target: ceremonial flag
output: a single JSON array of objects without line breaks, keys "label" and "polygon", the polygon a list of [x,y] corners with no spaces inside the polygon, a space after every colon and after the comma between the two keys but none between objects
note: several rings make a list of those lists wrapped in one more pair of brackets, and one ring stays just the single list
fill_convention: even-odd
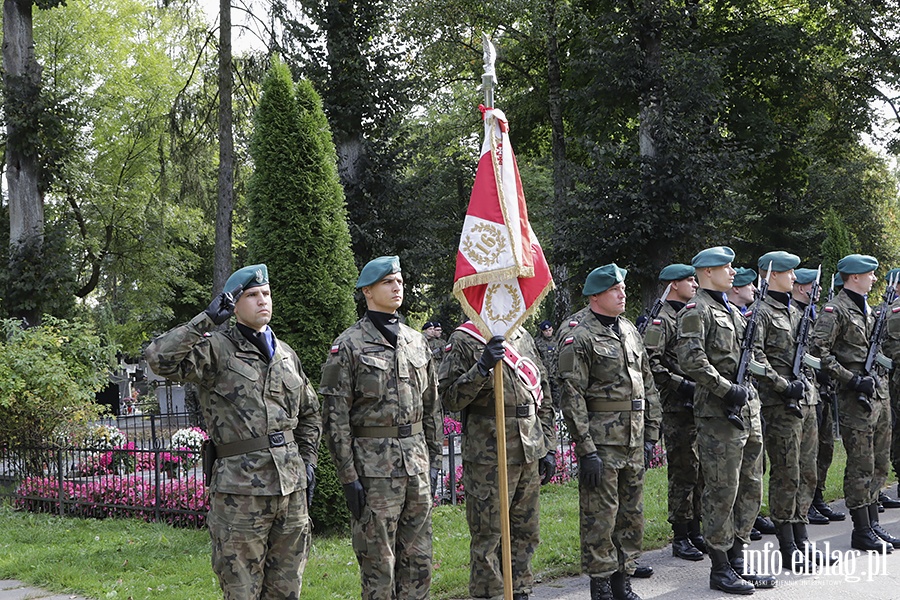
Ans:
[{"label": "ceremonial flag", "polygon": [[486,337],[497,335],[505,336],[527,319],[547,293],[554,287],[549,268],[541,247],[529,223],[525,199],[515,157],[509,140],[507,119],[501,110],[482,107],[485,131],[481,154],[462,232],[457,257],[453,291],[464,311]]}]

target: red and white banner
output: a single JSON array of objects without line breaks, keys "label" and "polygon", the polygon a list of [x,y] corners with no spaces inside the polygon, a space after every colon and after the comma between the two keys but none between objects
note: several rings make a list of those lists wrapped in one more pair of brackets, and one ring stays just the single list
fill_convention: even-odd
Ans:
[{"label": "red and white banner", "polygon": [[541,247],[529,224],[526,204],[517,166],[508,135],[508,123],[504,114],[499,109],[484,109],[485,136],[458,250],[453,290],[467,316],[486,334],[504,336],[517,327],[536,309],[543,298],[553,287],[552,277]]}]

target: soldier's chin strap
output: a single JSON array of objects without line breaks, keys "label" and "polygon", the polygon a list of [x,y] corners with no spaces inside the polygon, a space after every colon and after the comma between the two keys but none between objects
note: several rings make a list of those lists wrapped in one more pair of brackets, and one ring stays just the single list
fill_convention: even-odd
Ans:
[{"label": "soldier's chin strap", "polygon": [[[508,365],[533,397],[539,408],[543,400],[543,391],[541,387],[540,371],[534,361],[520,354],[505,341],[503,362]],[[467,334],[484,344],[488,343],[473,322],[467,321],[456,329]]]}]

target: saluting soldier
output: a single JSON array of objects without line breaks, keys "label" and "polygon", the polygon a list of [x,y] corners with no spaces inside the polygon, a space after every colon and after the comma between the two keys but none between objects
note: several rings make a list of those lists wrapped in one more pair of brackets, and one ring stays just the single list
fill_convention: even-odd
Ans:
[{"label": "saluting soldier", "polygon": [[641,549],[644,526],[643,511],[643,479],[646,455],[658,441],[661,416],[658,395],[646,352],[636,327],[622,316],[626,300],[625,285],[626,271],[613,263],[593,270],[586,279],[582,294],[589,298],[589,312],[569,331],[560,348],[559,365],[562,393],[560,405],[575,446],[579,468],[580,529],[582,568],[590,577],[591,600],[640,600],[629,582]]},{"label": "saluting soldier", "polygon": [[744,568],[743,547],[750,542],[750,531],[760,508],[762,496],[762,437],[759,400],[751,386],[735,381],[741,357],[741,346],[747,321],[727,299],[726,294],[732,287],[735,270],[730,266],[735,254],[729,247],[720,246],[702,250],[691,260],[701,289],[678,315],[677,357],[685,374],[695,381],[694,411],[700,460],[704,481],[704,488],[701,501],[703,533],[712,563],[710,587],[727,593],[748,594],[756,587],[763,588],[775,586],[775,578],[756,574]]},{"label": "saluting soldier", "polygon": [[466,492],[466,516],[470,534],[470,568],[469,591],[473,598],[500,598],[504,593],[501,557],[501,536],[498,449],[493,369],[499,364],[503,371],[504,414],[508,493],[513,596],[515,600],[527,600],[533,588],[532,558],[539,543],[539,491],[542,484],[549,483],[556,471],[556,446],[555,415],[548,378],[532,338],[523,328],[517,328],[508,334],[508,340],[498,335],[487,340],[470,320],[451,333],[446,354],[440,368],[439,383],[444,406],[448,411],[461,411],[463,426],[461,453],[463,462],[463,481]]},{"label": "saluting soldier", "polygon": [[[827,395],[831,393],[831,380],[825,370],[814,371],[816,381],[811,390],[816,397],[816,422],[815,477],[816,483],[811,504],[807,511],[808,524],[827,524],[832,521],[845,521],[846,515],[842,512],[833,510],[824,500],[823,493],[827,477],[827,472],[832,460],[834,447],[832,405]],[[816,307],[819,297],[811,298],[812,288],[818,274],[818,269],[798,268],[795,272],[795,280],[792,290],[792,302],[802,314],[812,302],[811,317],[814,323],[818,316]]]},{"label": "saluting soldier", "polygon": [[335,339],[323,368],[319,393],[324,397],[323,411],[325,436],[351,513],[352,543],[360,568],[363,600],[425,599],[429,596],[432,573],[432,511],[434,488],[441,464],[442,433],[435,364],[423,335],[401,323],[397,314],[405,293],[398,256],[383,256],[368,262],[361,271],[356,287],[362,290],[368,308],[364,316]]},{"label": "saluting soldier", "polygon": [[[204,312],[155,339],[144,353],[154,373],[172,380],[196,383],[199,401],[217,455],[209,484],[210,508],[207,521],[212,544],[212,565],[226,600],[269,599],[299,599],[310,540],[308,505],[312,499],[321,429],[319,401],[293,349],[276,338],[269,325],[273,307],[266,264],[246,266],[231,275],[224,286],[226,291],[216,296]],[[223,332],[215,329],[235,314],[236,324]]]},{"label": "saluting soldier", "polygon": [[878,494],[885,484],[889,468],[890,424],[890,409],[886,385],[880,379],[863,373],[875,317],[865,298],[876,280],[877,259],[869,255],[851,254],[841,259],[837,266],[845,287],[823,309],[816,323],[813,352],[821,358],[822,365],[837,386],[841,437],[847,456],[844,478],[844,490],[853,525],[851,545],[855,549],[889,552],[892,546],[900,549],[900,541],[881,528],[878,517]]}]

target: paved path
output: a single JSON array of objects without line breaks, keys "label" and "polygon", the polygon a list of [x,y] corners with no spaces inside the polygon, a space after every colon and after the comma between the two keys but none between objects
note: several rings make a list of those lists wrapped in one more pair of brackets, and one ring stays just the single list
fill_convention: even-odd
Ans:
[{"label": "paved path", "polygon": [[[809,525],[810,536],[822,551],[827,550],[832,554],[839,553],[843,560],[836,566],[813,575],[780,574],[776,588],[771,590],[757,590],[754,596],[764,600],[900,600],[900,549],[884,557],[867,556],[851,549],[849,543],[851,524],[849,514],[845,521],[818,526]],[[671,557],[671,545],[661,549],[644,553],[640,562],[653,567],[655,572],[651,579],[632,579],[633,589],[644,600],[660,599],[671,600],[707,600],[738,597],[711,590],[708,585],[710,561],[691,562]],[[531,600],[586,600],[589,596],[589,581],[586,575],[550,581],[536,585]],[[30,586],[15,580],[0,580],[0,600],[88,600],[82,596],[67,594],[56,594]],[[880,515],[882,526],[895,535],[900,536],[900,509],[890,509]],[[769,561],[777,544],[775,536],[765,535],[763,539],[752,543],[750,549],[758,552],[762,560],[768,547]],[[842,500],[832,504],[837,509],[847,512]]]},{"label": "paved path", "polygon": [[[850,548],[851,521],[848,513],[846,521],[823,525],[808,525],[810,539],[815,541],[820,549],[840,554],[844,559],[829,571],[808,575],[797,575],[787,572],[781,573],[776,588],[769,590],[758,590],[752,595],[761,600],[900,600],[900,550],[895,550],[893,554],[872,559]],[[632,579],[632,588],[644,600],[658,599],[675,600],[735,599],[741,597],[710,590],[708,581],[710,566],[709,560],[694,562],[672,557],[670,545],[661,549],[644,553],[639,563],[654,567],[654,575],[649,579]],[[537,585],[531,600],[587,600],[589,596],[589,579],[585,576],[560,579]],[[884,529],[900,537],[900,509],[888,509],[879,516]],[[750,550],[763,551],[769,543],[770,555],[777,542],[774,535],[765,535],[761,541],[752,542]],[[834,508],[847,512],[843,500],[831,504]]]}]

